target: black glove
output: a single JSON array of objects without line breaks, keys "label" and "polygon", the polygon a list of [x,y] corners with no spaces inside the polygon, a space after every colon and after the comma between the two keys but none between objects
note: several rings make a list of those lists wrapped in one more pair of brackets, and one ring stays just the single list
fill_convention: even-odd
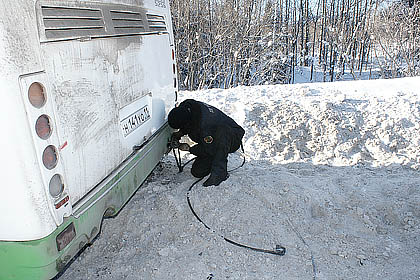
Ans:
[{"label": "black glove", "polygon": [[180,144],[179,141],[182,136],[183,136],[181,132],[179,130],[178,132],[174,132],[171,136],[170,143],[171,148],[176,149],[174,148],[179,148]]},{"label": "black glove", "polygon": [[178,149],[182,151],[189,151],[190,147],[187,143],[179,143]]},{"label": "black glove", "polygon": [[171,137],[171,141],[179,141],[184,134],[180,131],[176,131],[178,132],[174,132]]}]

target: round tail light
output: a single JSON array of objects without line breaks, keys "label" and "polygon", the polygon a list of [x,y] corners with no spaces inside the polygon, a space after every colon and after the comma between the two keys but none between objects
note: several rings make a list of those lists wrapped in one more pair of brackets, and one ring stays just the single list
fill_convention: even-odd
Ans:
[{"label": "round tail light", "polygon": [[40,108],[45,104],[46,100],[44,86],[41,84],[37,82],[33,82],[29,88],[28,93],[29,100],[32,105],[37,108]]},{"label": "round tail light", "polygon": [[54,197],[58,197],[63,192],[64,188],[64,186],[62,178],[59,174],[54,174],[49,183],[49,191],[51,196]]},{"label": "round tail light", "polygon": [[51,130],[50,118],[46,115],[42,115],[37,119],[36,123],[35,128],[37,134],[41,139],[45,140],[49,138],[51,134],[52,131]]},{"label": "round tail light", "polygon": [[42,160],[45,167],[50,170],[54,168],[57,164],[58,161],[57,152],[56,148],[52,145],[50,145],[46,147],[43,153]]}]

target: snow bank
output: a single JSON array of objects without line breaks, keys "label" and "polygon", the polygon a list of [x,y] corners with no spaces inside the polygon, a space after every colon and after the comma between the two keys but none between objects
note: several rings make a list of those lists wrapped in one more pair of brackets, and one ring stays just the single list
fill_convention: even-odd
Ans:
[{"label": "snow bank", "polygon": [[361,81],[271,86],[241,87],[225,90],[217,89],[194,92],[182,92],[182,99],[192,98],[212,104],[227,113],[244,126],[246,133],[244,141],[246,153],[254,159],[263,159],[278,163],[299,162],[311,162],[315,164],[328,164],[336,166],[358,165],[385,166],[393,164],[403,165],[420,170],[420,93],[418,89],[420,85],[420,77],[388,80]]}]

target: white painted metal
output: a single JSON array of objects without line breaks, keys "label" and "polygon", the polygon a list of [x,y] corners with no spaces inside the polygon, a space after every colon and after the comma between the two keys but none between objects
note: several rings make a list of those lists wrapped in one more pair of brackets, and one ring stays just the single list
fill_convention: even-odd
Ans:
[{"label": "white painted metal", "polygon": [[[72,214],[72,206],[89,192],[95,191],[95,186],[115,169],[132,151],[132,147],[143,143],[164,124],[168,110],[175,104],[174,75],[172,71],[172,59],[173,39],[168,0],[162,0],[66,1],[0,0],[0,5],[5,8],[0,12],[0,84],[2,91],[3,107],[0,111],[2,162],[1,176],[5,178],[4,185],[0,190],[0,240],[31,240],[41,238],[49,234],[62,222],[64,217]],[[47,24],[41,7],[78,7],[85,9],[90,6],[102,10],[106,36],[89,36],[62,38],[46,36]],[[147,28],[142,34],[126,34],[122,36],[114,32],[110,26],[109,11],[116,10],[139,11],[144,18],[148,14],[162,16],[165,21],[166,29],[159,33]],[[41,109],[32,108],[27,99],[27,88],[35,81],[43,83],[47,93],[47,104]],[[47,141],[38,138],[34,130],[36,118],[42,114],[48,114],[53,120],[53,135]],[[50,144],[59,148],[59,164],[52,170],[48,170],[43,166],[41,157],[43,149]],[[49,197],[48,182],[55,173],[61,174],[65,182],[65,192],[59,199]],[[53,206],[68,194],[71,201],[58,209]],[[131,126],[128,130],[121,128],[132,118]]]}]

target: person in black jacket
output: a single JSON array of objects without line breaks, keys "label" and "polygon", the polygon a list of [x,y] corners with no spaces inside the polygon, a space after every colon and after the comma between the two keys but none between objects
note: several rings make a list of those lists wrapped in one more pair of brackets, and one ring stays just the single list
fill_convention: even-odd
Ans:
[{"label": "person in black jacket", "polygon": [[180,130],[172,134],[172,140],[179,141],[183,135],[188,135],[190,139],[198,144],[190,147],[185,143],[179,145],[180,150],[188,151],[197,156],[192,165],[191,172],[194,177],[202,178],[210,174],[209,178],[202,184],[205,186],[218,185],[228,178],[227,167],[227,161],[228,153],[232,153],[239,149],[241,145],[242,139],[245,133],[244,129],[231,118],[218,109],[208,104],[191,99],[187,99],[171,110],[168,116],[168,122],[170,127]]}]

